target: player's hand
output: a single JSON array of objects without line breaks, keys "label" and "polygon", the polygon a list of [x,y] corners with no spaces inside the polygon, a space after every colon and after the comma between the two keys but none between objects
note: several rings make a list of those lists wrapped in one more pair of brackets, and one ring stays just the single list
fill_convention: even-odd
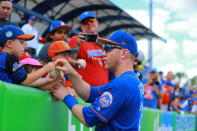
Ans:
[{"label": "player's hand", "polygon": [[53,91],[53,95],[59,100],[63,100],[65,96],[66,96],[70,94],[71,94],[70,91],[70,89],[66,88],[62,89],[58,89]]},{"label": "player's hand", "polygon": [[73,68],[66,59],[58,59],[55,61],[56,69],[61,71],[65,74],[71,74],[75,73],[75,70]]}]

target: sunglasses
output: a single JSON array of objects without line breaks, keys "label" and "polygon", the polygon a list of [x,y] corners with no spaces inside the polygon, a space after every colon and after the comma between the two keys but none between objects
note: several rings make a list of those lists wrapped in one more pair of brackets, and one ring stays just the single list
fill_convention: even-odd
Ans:
[{"label": "sunglasses", "polygon": [[90,23],[93,23],[97,20],[94,18],[88,18],[84,20],[80,23],[86,25]]},{"label": "sunglasses", "polygon": [[107,44],[105,44],[104,47],[104,51],[109,52],[113,49],[115,48],[120,49],[125,49],[119,46]]}]

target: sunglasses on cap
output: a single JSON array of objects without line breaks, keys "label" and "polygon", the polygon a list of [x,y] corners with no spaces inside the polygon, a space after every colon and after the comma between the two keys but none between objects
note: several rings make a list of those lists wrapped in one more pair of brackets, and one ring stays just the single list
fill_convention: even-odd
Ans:
[{"label": "sunglasses on cap", "polygon": [[97,20],[94,18],[88,18],[84,20],[80,23],[86,25],[90,23],[93,23]]},{"label": "sunglasses on cap", "polygon": [[115,48],[120,49],[125,49],[119,46],[109,44],[105,44],[104,47],[104,49],[103,50],[107,52],[109,52],[113,49]]}]

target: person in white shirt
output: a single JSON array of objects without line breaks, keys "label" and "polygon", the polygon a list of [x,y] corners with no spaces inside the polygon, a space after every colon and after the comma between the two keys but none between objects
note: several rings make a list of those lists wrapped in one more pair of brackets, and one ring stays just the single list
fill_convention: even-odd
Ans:
[{"label": "person in white shirt", "polygon": [[38,53],[42,46],[43,45],[39,43],[39,34],[35,25],[37,19],[36,16],[31,16],[28,18],[28,22],[22,26],[22,30],[26,33],[30,34],[35,35],[35,38],[27,43],[29,48],[30,48],[30,52],[29,52],[32,56],[36,57]]}]

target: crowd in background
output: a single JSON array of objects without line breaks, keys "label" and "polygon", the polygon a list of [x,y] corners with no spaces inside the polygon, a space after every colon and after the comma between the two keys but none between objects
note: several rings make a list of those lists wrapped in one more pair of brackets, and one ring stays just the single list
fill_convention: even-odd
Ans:
[{"label": "crowd in background", "polygon": [[[165,73],[161,71],[157,71],[159,70],[155,68],[150,68],[144,64],[143,65],[143,60],[145,60],[140,57],[137,57],[136,62],[136,67],[134,68],[139,74],[139,76],[141,80],[144,85],[144,93],[145,91],[144,98],[144,107],[146,107],[154,109],[160,109],[164,111],[176,111],[180,113],[188,112],[192,113],[197,114],[197,89],[196,85],[192,86],[186,85],[182,85],[178,80],[175,75],[173,71],[168,71],[166,75],[163,74]],[[138,55],[143,56],[143,53]],[[141,53],[143,52],[138,52]]]},{"label": "crowd in background", "polygon": [[[76,69],[89,84],[94,85],[100,85],[106,83],[114,77],[104,69],[102,58],[102,48],[94,42],[88,42],[84,40],[84,36],[81,34],[76,35],[70,39],[68,35],[72,27],[60,20],[54,21],[50,26],[49,32],[46,37],[46,43],[39,43],[39,38],[37,30],[34,25],[37,20],[35,16],[29,16],[27,25],[22,26],[23,31],[28,34],[36,35],[36,38],[33,39],[33,45],[31,40],[27,45],[24,41],[24,52],[18,59],[22,61],[22,65],[27,69],[29,73],[34,72],[34,68],[36,70],[42,68],[46,64],[52,61],[56,58],[55,54],[62,51],[68,51],[67,53],[61,54],[60,58],[65,57]],[[161,71],[155,68],[150,68],[146,66],[144,62],[145,60],[142,52],[139,51],[134,68],[140,79],[144,85],[144,107],[155,109],[160,109],[164,111],[176,111],[181,113],[188,112],[197,114],[197,85],[193,87],[186,87],[182,86],[176,79],[173,71],[169,71],[166,75]],[[80,19],[80,26],[84,34],[85,33],[90,33],[97,34],[98,23],[95,15],[90,13],[87,18],[81,14]],[[8,18],[11,11],[12,6],[10,2],[6,3],[1,2],[0,9],[0,21],[1,29],[5,25],[14,25],[6,19]],[[44,79],[48,81],[40,84],[30,85],[28,86],[38,86],[42,89],[48,90],[56,84],[55,80],[49,79]],[[50,46],[56,42],[63,43],[59,41],[65,41],[64,45],[68,46],[68,48],[55,46],[53,50]],[[84,70],[79,67],[80,63],[77,62],[77,59],[82,59],[86,61],[86,66]],[[71,53],[72,48],[78,50],[78,54],[77,51]],[[95,50],[91,52],[85,52],[89,49]],[[90,28],[87,28],[87,25],[94,25]],[[63,80],[69,80],[64,75],[65,79]],[[49,71],[44,73],[49,73],[52,69]],[[42,73],[42,78],[44,75]],[[68,42],[69,44],[65,43]]]}]

